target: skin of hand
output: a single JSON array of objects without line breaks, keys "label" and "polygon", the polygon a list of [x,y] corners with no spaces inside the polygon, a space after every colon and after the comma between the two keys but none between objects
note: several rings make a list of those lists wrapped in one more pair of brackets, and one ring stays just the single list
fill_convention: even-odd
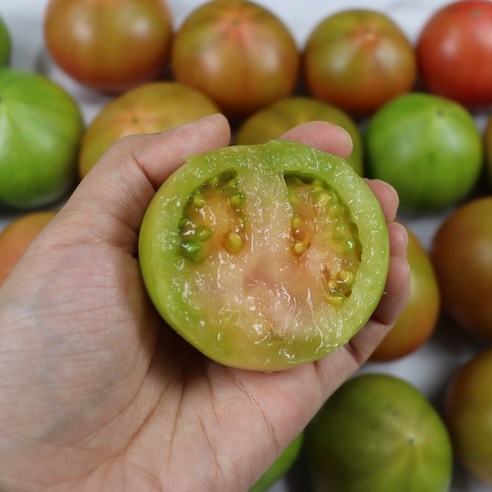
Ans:
[{"label": "skin of hand", "polygon": [[[380,303],[367,325],[345,346],[321,360],[286,371],[267,374],[224,367],[198,353],[162,322],[148,299],[141,279],[137,255],[138,232],[143,215],[157,188],[171,172],[183,163],[183,157],[229,145],[231,129],[222,115],[213,115],[164,133],[126,137],[114,145],[82,181],[62,209],[34,241],[0,288],[0,490],[9,492],[54,491],[163,491],[170,492],[247,490],[305,426],[325,401],[367,358],[397,319],[407,301],[409,284],[405,229],[395,221],[398,199],[394,189],[379,181],[367,181],[382,205],[389,228],[391,257],[386,289]],[[312,122],[292,129],[281,138],[298,141],[347,157],[351,153],[351,140],[345,131],[328,123]]]}]

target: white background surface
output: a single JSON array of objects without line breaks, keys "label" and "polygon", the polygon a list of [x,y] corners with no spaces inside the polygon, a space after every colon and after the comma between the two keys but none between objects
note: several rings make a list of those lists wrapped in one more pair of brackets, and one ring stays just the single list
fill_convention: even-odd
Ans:
[{"label": "white background surface", "polygon": [[[102,106],[108,101],[106,97],[81,87],[58,70],[50,61],[45,51],[42,29],[43,14],[48,0],[0,0],[0,11],[11,33],[13,45],[12,66],[23,69],[43,72],[66,88],[80,103],[86,122],[88,124]],[[311,30],[326,16],[338,10],[354,7],[378,9],[385,12],[396,21],[412,42],[416,40],[419,31],[432,12],[448,2],[441,0],[350,1],[304,0],[257,0],[279,16],[293,32],[301,48]],[[377,364],[369,362],[361,371],[380,371],[393,373],[416,385],[440,408],[443,389],[456,368],[471,356],[477,348],[472,341],[462,333],[443,325],[426,345],[411,355],[392,363]],[[429,243],[442,218],[442,214],[438,216],[426,216],[417,218],[401,217],[403,221],[415,231],[426,247]],[[175,23],[177,27],[190,11],[203,2],[198,0],[169,0]],[[451,492],[483,492],[491,490],[474,482],[457,468],[457,472]],[[13,218],[0,213],[0,229]],[[276,491],[287,490],[285,483],[279,483],[272,489]],[[477,124],[482,127],[486,115],[482,114],[477,119]]]}]

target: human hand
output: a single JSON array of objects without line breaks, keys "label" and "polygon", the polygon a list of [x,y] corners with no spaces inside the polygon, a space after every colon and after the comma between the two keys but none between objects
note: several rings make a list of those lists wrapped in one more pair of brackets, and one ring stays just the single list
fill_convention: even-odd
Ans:
[{"label": "human hand", "polygon": [[[126,137],[113,147],[90,172],[54,219],[46,226],[0,288],[0,491],[82,491],[226,491],[247,490],[307,423],[330,394],[364,362],[395,321],[406,303],[409,281],[405,230],[395,221],[398,200],[394,190],[380,181],[369,181],[385,212],[391,239],[390,269],[385,294],[369,322],[347,345],[319,361],[282,372],[268,374],[229,368],[215,363],[193,349],[162,321],[151,305],[142,283],[137,256],[138,231],[145,211],[158,186],[182,163],[185,155],[205,152],[229,144],[230,130],[224,117],[215,115],[162,134]],[[282,136],[347,157],[352,147],[345,131],[325,123],[307,123]]]}]

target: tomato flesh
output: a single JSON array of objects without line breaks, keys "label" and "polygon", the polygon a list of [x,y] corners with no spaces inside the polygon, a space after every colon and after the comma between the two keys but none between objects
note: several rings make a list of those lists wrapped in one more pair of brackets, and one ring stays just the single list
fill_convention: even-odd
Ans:
[{"label": "tomato flesh", "polygon": [[[245,331],[251,325],[255,330],[255,337],[291,338],[292,334],[302,332],[309,323],[312,306],[339,305],[350,295],[361,249],[356,229],[345,206],[330,187],[309,177],[274,175],[269,182],[264,181],[261,197],[246,196],[239,190],[260,186],[261,176],[243,174],[240,178],[226,171],[219,179],[213,178],[193,193],[185,208],[184,224],[181,230],[181,251],[184,258],[201,265],[190,271],[185,299],[198,310],[206,314],[206,318],[214,324],[221,325],[223,311],[234,313],[234,325],[242,325]],[[261,201],[269,201],[272,194],[284,194],[286,198],[273,209]],[[264,209],[270,209],[272,213],[265,218]],[[272,236],[278,238],[274,247],[270,240]]]},{"label": "tomato flesh", "polygon": [[[345,161],[302,145],[285,142],[273,142],[264,145],[231,147],[205,156],[193,158],[160,189],[146,214],[142,227],[140,243],[140,260],[147,289],[156,306],[168,323],[210,357],[226,364],[254,369],[277,370],[318,358],[344,343],[361,328],[378,302],[384,286],[388,258],[387,229],[379,204],[363,181]],[[178,190],[188,178],[195,183]],[[298,151],[301,159],[298,163],[295,155]]]}]

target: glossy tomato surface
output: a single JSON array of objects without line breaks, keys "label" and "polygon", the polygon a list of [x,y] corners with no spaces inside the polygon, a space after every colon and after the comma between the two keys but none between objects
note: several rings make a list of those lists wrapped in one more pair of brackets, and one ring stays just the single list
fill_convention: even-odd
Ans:
[{"label": "glossy tomato surface", "polygon": [[273,103],[258,111],[242,122],[237,131],[235,138],[236,144],[254,144],[265,143],[280,136],[288,130],[298,125],[312,121],[326,121],[342,127],[349,133],[353,144],[353,150],[351,156],[347,159],[359,175],[364,175],[362,137],[356,122],[347,113],[335,106],[310,97],[292,96]]},{"label": "glossy tomato surface", "polygon": [[73,78],[84,85],[107,92],[121,92],[136,85],[153,79],[162,73],[167,64],[172,36],[172,26],[170,10],[165,0],[50,0],[45,10],[44,27],[44,36],[49,53],[56,63]]},{"label": "glossy tomato surface", "polygon": [[487,196],[474,199],[460,206],[444,220],[434,236],[431,248],[431,255],[440,289],[444,311],[460,326],[479,339],[492,342],[492,302],[488,302],[492,297],[492,197]]},{"label": "glossy tomato surface", "polygon": [[445,411],[446,420],[448,424],[456,451],[457,457],[469,472],[482,483],[492,486],[492,350],[488,349],[478,353],[463,365],[454,375],[446,388]]},{"label": "glossy tomato surface", "polygon": [[102,108],[89,125],[83,135],[79,157],[79,177],[83,178],[108,148],[120,138],[130,134],[153,133],[167,130],[219,111],[215,103],[205,95],[192,88],[176,82],[159,81],[144,84],[129,90],[111,100]]},{"label": "glossy tomato surface", "polygon": [[387,101],[412,89],[416,76],[416,59],[412,45],[398,25],[384,12],[368,9],[346,9],[331,15],[320,22],[310,35],[305,45],[303,55],[303,76],[307,89],[312,96],[337,106],[355,115],[364,116],[372,113]]},{"label": "glossy tomato surface", "polygon": [[83,129],[82,115],[78,104],[69,93],[56,83],[45,77],[35,73],[8,68],[2,68],[0,74],[0,203],[16,208],[24,209],[42,206],[56,201],[64,197],[76,181],[76,160]]},{"label": "glossy tomato surface", "polygon": [[492,104],[492,3],[487,0],[468,0],[464,1],[453,1],[434,13],[423,26],[418,39],[416,50],[419,69],[427,90],[452,99],[470,107],[488,106]]},{"label": "glossy tomato surface", "polygon": [[346,382],[331,396],[306,429],[306,450],[308,464],[313,481],[315,492],[394,492],[398,491],[415,492],[448,492],[451,481],[453,460],[450,437],[442,419],[435,409],[421,392],[403,379],[387,374],[368,373],[356,376]]},{"label": "glossy tomato surface", "polygon": [[392,329],[372,354],[371,359],[378,361],[388,361],[398,359],[411,353],[424,345],[436,328],[440,312],[440,292],[433,266],[429,255],[416,235],[407,226],[408,238],[408,261],[410,269],[410,293],[407,305]]},{"label": "glossy tomato surface", "polygon": [[188,16],[175,34],[172,51],[172,69],[176,80],[196,88],[210,96],[227,116],[234,119],[244,117],[263,107],[292,93],[298,80],[299,54],[295,39],[280,19],[271,12],[258,4],[244,0],[215,0],[201,5]]},{"label": "glossy tomato surface", "polygon": [[368,173],[371,177],[381,179],[393,185],[399,194],[401,211],[413,213],[428,213],[442,211],[446,208],[455,205],[469,196],[476,185],[482,169],[483,151],[482,137],[472,116],[463,106],[449,99],[422,92],[413,92],[399,96],[388,102],[375,113],[369,121],[364,134]]},{"label": "glossy tomato surface", "polygon": [[234,146],[192,157],[163,184],[147,209],[140,232],[139,259],[146,288],[156,308],[168,324],[199,350],[214,360],[229,366],[257,370],[281,370],[316,360],[346,343],[368,320],[379,301],[385,285],[389,258],[387,226],[379,203],[365,182],[345,160],[304,145],[285,141],[272,141],[258,146]]}]

